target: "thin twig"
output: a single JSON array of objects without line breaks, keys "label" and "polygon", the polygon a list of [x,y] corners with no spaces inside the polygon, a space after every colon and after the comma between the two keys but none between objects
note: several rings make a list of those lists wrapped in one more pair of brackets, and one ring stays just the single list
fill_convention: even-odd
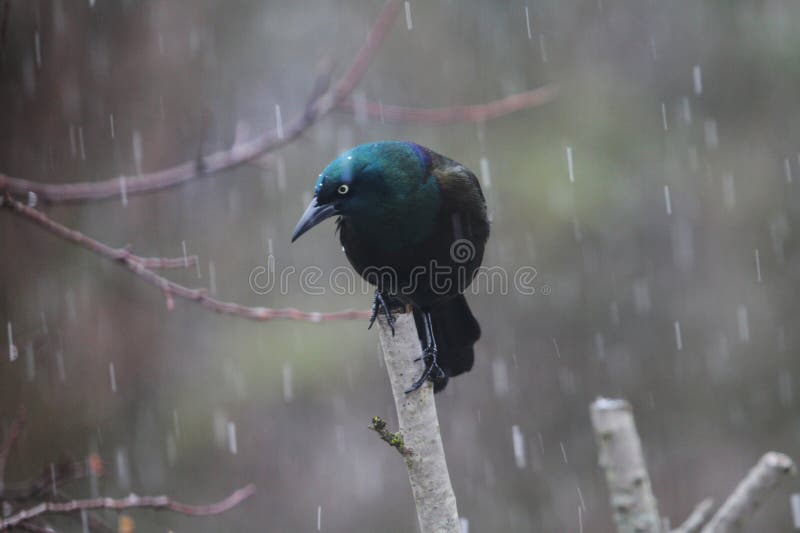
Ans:
[{"label": "thin twig", "polygon": [[713,509],[713,499],[707,498],[696,505],[694,509],[683,523],[677,528],[670,533],[698,533],[706,522],[710,517]]},{"label": "thin twig", "polygon": [[199,260],[197,255],[190,255],[185,257],[165,258],[167,257],[147,257],[135,256],[136,261],[146,268],[153,269],[173,269],[188,268],[197,265]]},{"label": "thin twig", "polygon": [[798,470],[791,458],[784,454],[772,451],[763,455],[759,461],[748,473],[703,529],[703,533],[727,533],[742,530],[743,522],[755,513],[758,508],[769,493],[787,478],[796,474]]},{"label": "thin twig", "polygon": [[399,432],[390,432],[386,427],[386,423],[382,418],[375,416],[368,427],[379,435],[381,439],[397,450],[403,457],[409,457],[414,453],[411,449],[405,446],[403,435]]},{"label": "thin twig", "polygon": [[30,522],[25,522],[18,524],[17,528],[18,527],[22,529],[36,533],[57,533],[56,530],[48,526],[40,526]]},{"label": "thin twig", "polygon": [[554,100],[558,93],[558,85],[550,84],[537,89],[513,95],[483,104],[434,108],[422,108],[408,107],[386,104],[370,101],[358,101],[352,98],[343,103],[341,107],[346,110],[357,114],[362,111],[369,117],[386,121],[435,124],[439,125],[460,122],[483,122],[503,116],[517,111],[542,105]]},{"label": "thin twig", "polygon": [[388,34],[403,1],[399,0],[387,0],[369,33],[365,43],[356,55],[348,70],[330,91],[320,91],[318,85],[313,92],[314,99],[309,103],[301,114],[284,126],[282,136],[276,129],[246,142],[236,143],[229,149],[193,159],[184,163],[149,173],[91,182],[59,183],[40,183],[20,178],[11,177],[0,172],[0,193],[5,192],[18,197],[28,197],[32,192],[39,201],[46,203],[75,202],[106,199],[129,195],[147,193],[183,184],[201,176],[220,175],[222,171],[230,169],[251,161],[287,144],[299,136],[317,121],[328,114],[349,96],[362,78],[375,55]]},{"label": "thin twig", "polygon": [[217,313],[236,316],[258,321],[266,321],[276,319],[287,319],[314,322],[370,318],[371,312],[364,310],[346,310],[328,313],[300,311],[294,308],[281,308],[251,307],[219,300],[210,296],[206,288],[191,288],[181,285],[162,276],[140,263],[137,256],[133,255],[125,248],[114,248],[75,230],[69,228],[51,219],[42,212],[7,196],[1,204],[15,214],[35,223],[57,237],[82,247],[102,257],[116,262],[146,281],[162,290],[166,297],[169,309],[173,306],[173,296],[194,302]]},{"label": "thin twig", "polygon": [[87,477],[87,466],[84,462],[70,461],[64,461],[44,468],[39,476],[27,482],[6,486],[0,490],[0,499],[10,501],[20,501],[29,500],[56,493],[59,486],[66,482]]},{"label": "thin twig", "polygon": [[249,497],[255,492],[255,486],[251,484],[236,491],[226,498],[218,502],[206,505],[193,505],[177,502],[166,496],[140,496],[132,494],[126,498],[117,499],[109,498],[101,498],[82,500],[74,500],[67,502],[43,502],[31,508],[19,512],[4,520],[0,520],[0,531],[9,529],[38,516],[50,513],[71,513],[76,511],[101,509],[120,510],[135,508],[147,508],[172,511],[181,514],[193,516],[207,516],[221,514],[236,506]]},{"label": "thin twig", "polygon": [[10,454],[25,425],[26,419],[26,412],[24,407],[20,406],[19,413],[13,420],[10,426],[7,434],[0,449],[0,495],[3,492],[5,475],[5,468]]}]

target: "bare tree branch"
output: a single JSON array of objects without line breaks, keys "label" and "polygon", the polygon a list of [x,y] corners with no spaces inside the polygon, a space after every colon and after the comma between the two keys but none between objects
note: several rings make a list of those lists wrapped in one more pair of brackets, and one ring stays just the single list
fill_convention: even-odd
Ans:
[{"label": "bare tree branch", "polygon": [[29,500],[51,494],[56,494],[58,487],[66,482],[86,477],[87,473],[87,466],[84,462],[72,461],[65,461],[43,468],[39,476],[26,482],[6,486],[0,490],[0,500],[13,501],[20,501]]},{"label": "bare tree branch", "polygon": [[661,521],[642,450],[640,439],[636,429],[631,407],[627,400],[599,398],[591,404],[590,411],[598,448],[598,461],[604,472],[609,489],[614,518],[619,533],[659,533],[662,529]]},{"label": "bare tree branch", "polygon": [[784,454],[772,451],[763,455],[759,461],[748,473],[704,528],[702,533],[725,533],[742,531],[744,521],[756,511],[768,494],[787,478],[797,474],[797,469],[791,458]]},{"label": "bare tree branch", "polygon": [[460,527],[456,499],[452,488],[441,438],[432,385],[429,381],[416,391],[406,395],[405,390],[422,369],[415,361],[422,353],[412,313],[405,313],[397,316],[394,332],[383,316],[378,318],[381,344],[398,416],[399,432],[403,440],[403,446],[408,446],[414,452],[404,456],[413,493],[421,533],[460,533]]},{"label": "bare tree branch", "polygon": [[683,523],[677,528],[670,533],[698,533],[701,529],[703,525],[711,516],[713,508],[713,499],[707,498],[696,505],[694,509]]},{"label": "bare tree branch", "polygon": [[1,206],[7,208],[10,212],[35,223],[57,237],[82,247],[102,257],[116,262],[146,281],[162,290],[167,298],[167,304],[170,309],[174,306],[173,296],[194,302],[217,313],[236,316],[258,321],[265,321],[277,319],[287,319],[314,322],[355,319],[365,319],[371,316],[370,311],[348,310],[327,313],[302,311],[292,308],[277,309],[262,307],[251,307],[219,300],[210,296],[206,288],[189,288],[172,281],[156,273],[145,266],[127,248],[114,248],[75,230],[69,228],[51,219],[40,211],[7,196]]},{"label": "bare tree branch", "polygon": [[405,446],[403,437],[400,432],[392,432],[387,429],[386,423],[382,418],[375,416],[368,427],[379,435],[382,440],[397,450],[400,455],[404,457],[411,457],[414,451]]},{"label": "bare tree branch", "polygon": [[176,502],[167,496],[140,496],[133,494],[123,499],[101,498],[82,500],[74,500],[66,502],[43,502],[31,508],[19,512],[4,520],[0,520],[0,531],[9,529],[36,517],[50,513],[71,513],[77,511],[103,509],[120,510],[134,508],[148,508],[171,511],[189,516],[206,516],[224,513],[251,496],[255,491],[255,486],[251,484],[236,491],[226,498],[218,502],[206,505],[193,505]]},{"label": "bare tree branch", "polygon": [[434,108],[422,108],[408,107],[386,104],[370,101],[361,101],[351,98],[344,102],[341,107],[346,110],[357,114],[363,111],[368,117],[387,121],[435,124],[439,125],[460,122],[483,122],[503,116],[517,111],[542,105],[554,100],[558,93],[558,85],[550,84],[537,89],[513,95],[483,104]]},{"label": "bare tree branch", "polygon": [[313,93],[312,100],[301,114],[286,125],[281,135],[276,129],[249,141],[234,144],[230,149],[199,157],[178,165],[149,173],[91,182],[59,183],[42,183],[11,177],[0,172],[0,193],[5,192],[18,197],[27,197],[34,193],[38,200],[46,203],[75,202],[106,199],[128,195],[147,193],[183,184],[201,176],[218,175],[221,171],[230,169],[251,161],[287,144],[299,136],[317,121],[328,114],[348,97],[363,77],[370,63],[388,34],[402,3],[400,0],[387,0],[369,33],[366,40],[343,77],[330,91],[319,91],[319,82]]}]

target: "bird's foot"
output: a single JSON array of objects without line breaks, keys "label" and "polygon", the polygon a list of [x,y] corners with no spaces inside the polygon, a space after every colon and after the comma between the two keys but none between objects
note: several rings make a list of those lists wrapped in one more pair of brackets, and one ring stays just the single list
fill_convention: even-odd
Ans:
[{"label": "bird's foot", "polygon": [[396,320],[391,311],[386,299],[380,291],[376,291],[374,297],[371,316],[369,322],[368,329],[371,329],[378,316],[381,312],[383,313],[391,330],[393,337],[395,334],[395,329],[394,327]]},{"label": "bird's foot", "polygon": [[439,366],[437,359],[438,353],[436,347],[427,347],[424,351],[422,357],[415,359],[415,362],[422,360],[424,361],[425,367],[422,374],[404,393],[408,394],[417,390],[428,380],[434,381],[438,379],[440,380],[446,378],[446,374],[443,369]]}]

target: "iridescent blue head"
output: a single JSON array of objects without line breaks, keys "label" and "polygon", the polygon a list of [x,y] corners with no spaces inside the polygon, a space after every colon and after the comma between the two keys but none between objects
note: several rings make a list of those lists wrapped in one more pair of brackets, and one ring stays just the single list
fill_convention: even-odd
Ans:
[{"label": "iridescent blue head", "polygon": [[354,224],[364,236],[387,237],[386,231],[390,231],[394,245],[413,244],[427,237],[439,204],[439,188],[431,172],[431,155],[424,147],[408,142],[388,141],[360,145],[345,152],[330,163],[319,176],[314,191],[314,198],[299,221],[292,236],[292,241],[325,219],[338,215],[346,218]]}]

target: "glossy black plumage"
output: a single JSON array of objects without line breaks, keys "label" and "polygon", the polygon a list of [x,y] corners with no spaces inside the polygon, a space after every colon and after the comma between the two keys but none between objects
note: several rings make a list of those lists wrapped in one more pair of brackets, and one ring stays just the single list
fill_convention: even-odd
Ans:
[{"label": "glossy black plumage", "polygon": [[[473,346],[480,336],[480,327],[472,314],[462,293],[468,287],[481,263],[489,230],[485,200],[478,181],[472,172],[456,162],[419,145],[401,142],[385,142],[358,146],[333,161],[321,174],[316,187],[314,200],[295,230],[294,239],[327,216],[337,215],[340,241],[353,268],[376,288],[390,307],[412,306],[428,371],[436,391],[443,389],[449,378],[472,369],[474,358]],[[425,315],[430,317],[433,339],[426,337]]]}]

